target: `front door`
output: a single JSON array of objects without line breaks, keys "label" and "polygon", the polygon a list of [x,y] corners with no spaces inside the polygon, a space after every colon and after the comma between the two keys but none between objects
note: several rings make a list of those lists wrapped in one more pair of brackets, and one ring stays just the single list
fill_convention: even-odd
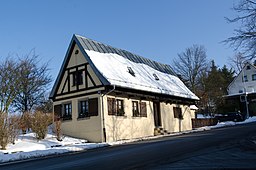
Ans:
[{"label": "front door", "polygon": [[153,102],[154,117],[154,122],[156,127],[160,127],[161,126],[161,122],[160,107],[160,103],[158,102]]}]

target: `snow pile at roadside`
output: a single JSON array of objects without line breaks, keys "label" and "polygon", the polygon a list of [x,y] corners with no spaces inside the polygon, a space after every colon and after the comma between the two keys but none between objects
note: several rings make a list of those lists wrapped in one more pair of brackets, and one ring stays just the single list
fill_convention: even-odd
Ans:
[{"label": "snow pile at roadside", "polygon": [[69,152],[80,151],[95,148],[107,146],[107,144],[105,143],[86,143],[87,141],[83,139],[78,139],[70,137],[63,137],[63,141],[58,141],[55,136],[51,134],[47,134],[46,138],[40,141],[37,141],[35,137],[34,133],[27,133],[29,134],[21,135],[19,136],[14,145],[12,144],[8,144],[7,149],[8,150],[0,150],[0,162],[5,162],[25,159],[45,156],[50,155],[55,155]]},{"label": "snow pile at roadside", "polygon": [[242,122],[235,122],[231,121],[223,122],[219,122],[217,125],[213,126],[207,126],[198,128],[195,130],[194,131],[210,130],[210,129],[223,127],[228,126],[233,126],[239,124],[244,124],[252,122],[256,122],[256,116],[252,117],[250,117],[244,121]]},{"label": "snow pile at roadside", "polygon": [[137,139],[125,140],[115,142],[107,143],[86,143],[86,140],[73,138],[65,136],[62,141],[57,141],[55,136],[51,134],[47,134],[47,137],[43,140],[39,141],[38,142],[34,136],[34,133],[31,133],[19,136],[14,145],[10,143],[7,147],[7,150],[0,150],[0,162],[6,162],[31,158],[41,157],[49,155],[56,155],[71,152],[75,152],[80,151],[112,145],[117,145],[139,141],[155,139],[166,136],[170,136],[179,135],[187,133],[191,133],[199,131],[209,130],[215,128],[227,126],[233,126],[239,124],[243,124],[252,122],[256,122],[256,117],[252,117],[242,122],[221,122],[214,126],[202,127],[194,130],[174,133],[162,136],[153,136],[142,138]]}]

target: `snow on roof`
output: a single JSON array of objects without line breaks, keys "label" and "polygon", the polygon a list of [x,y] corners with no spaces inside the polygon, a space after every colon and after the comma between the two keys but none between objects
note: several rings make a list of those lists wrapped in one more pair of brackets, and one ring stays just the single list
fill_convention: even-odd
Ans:
[{"label": "snow on roof", "polygon": [[[112,85],[146,91],[169,95],[186,98],[198,100],[198,97],[189,90],[179,78],[173,75],[161,72],[145,64],[139,63],[134,62],[117,54],[111,53],[102,53],[91,50],[84,50],[88,55],[96,67],[101,73]],[[131,67],[135,74],[135,76],[131,75],[128,70],[128,67]],[[160,80],[156,80],[153,74],[156,74],[159,79]]]}]

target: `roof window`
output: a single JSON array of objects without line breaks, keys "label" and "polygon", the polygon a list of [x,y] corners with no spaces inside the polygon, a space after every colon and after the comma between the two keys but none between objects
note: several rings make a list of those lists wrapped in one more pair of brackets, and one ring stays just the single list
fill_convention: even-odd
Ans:
[{"label": "roof window", "polygon": [[153,75],[155,79],[156,80],[157,80],[158,82],[159,78],[155,73]]},{"label": "roof window", "polygon": [[127,67],[128,71],[131,75],[135,77],[135,72],[133,71],[131,67]]}]

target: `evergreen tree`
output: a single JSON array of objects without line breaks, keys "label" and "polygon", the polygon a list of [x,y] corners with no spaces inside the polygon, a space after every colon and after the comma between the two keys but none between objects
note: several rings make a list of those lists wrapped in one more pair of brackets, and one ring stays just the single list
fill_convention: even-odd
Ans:
[{"label": "evergreen tree", "polygon": [[234,72],[232,69],[228,69],[226,65],[224,65],[221,69],[216,66],[214,61],[211,61],[211,65],[209,70],[202,78],[202,84],[204,88],[203,87],[202,94],[203,94],[200,99],[201,99],[200,104],[201,102],[202,109],[201,111],[205,113],[210,113],[212,114],[217,113],[221,113],[227,111],[228,109],[227,105],[225,103],[225,99],[224,97],[227,93],[227,88],[229,84],[233,81],[234,76]]}]

